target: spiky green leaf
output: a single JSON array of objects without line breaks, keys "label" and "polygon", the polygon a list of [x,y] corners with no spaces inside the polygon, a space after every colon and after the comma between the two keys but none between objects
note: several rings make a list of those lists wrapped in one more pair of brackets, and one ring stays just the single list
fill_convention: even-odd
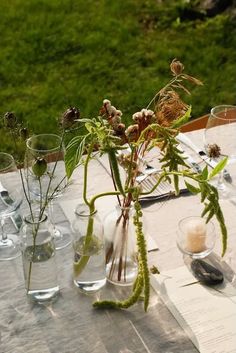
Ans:
[{"label": "spiky green leaf", "polygon": [[219,162],[216,166],[211,172],[208,177],[208,180],[210,180],[222,171],[225,167],[227,163],[228,159],[227,157],[225,158]]},{"label": "spiky green leaf", "polygon": [[186,181],[185,180],[185,184],[187,188],[192,194],[196,194],[200,193],[201,189],[196,187],[197,186],[194,186]]},{"label": "spiky green leaf", "polygon": [[208,169],[206,165],[202,171],[202,175],[201,173],[203,180],[207,180],[208,176]]},{"label": "spiky green leaf", "polygon": [[189,106],[189,107],[185,114],[181,117],[173,121],[173,124],[172,122],[171,128],[178,128],[187,123],[189,120],[191,116],[191,106]]}]

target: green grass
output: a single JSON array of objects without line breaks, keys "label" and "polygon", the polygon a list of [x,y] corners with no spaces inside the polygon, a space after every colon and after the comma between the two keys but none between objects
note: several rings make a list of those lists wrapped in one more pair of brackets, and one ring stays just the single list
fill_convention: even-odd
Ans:
[{"label": "green grass", "polygon": [[[0,2],[1,19],[0,24],[1,39],[0,44],[0,117],[7,111],[12,111],[36,133],[56,131],[57,119],[68,106],[77,106],[85,117],[96,116],[104,98],[111,99],[113,104],[123,111],[125,119],[130,119],[133,113],[147,105],[156,91],[162,87],[169,78],[169,64],[175,56],[184,63],[187,72],[201,79],[205,83],[204,87],[194,89],[191,97],[186,99],[193,105],[193,118],[208,113],[212,106],[223,103],[236,104],[235,64],[236,60],[236,27],[234,22],[224,14],[206,21],[180,22],[182,1],[164,1],[162,5],[158,5],[156,0],[128,0],[124,1],[90,0],[12,0],[7,2]],[[1,130],[0,150],[11,150],[10,142]]]}]

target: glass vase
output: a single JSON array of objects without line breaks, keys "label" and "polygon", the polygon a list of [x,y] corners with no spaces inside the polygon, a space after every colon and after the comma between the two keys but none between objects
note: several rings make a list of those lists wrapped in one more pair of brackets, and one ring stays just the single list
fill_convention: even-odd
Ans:
[{"label": "glass vase", "polygon": [[[26,142],[25,165],[25,176],[27,183],[28,191],[32,199],[36,202],[49,201],[49,217],[52,223],[54,221],[55,217],[53,210],[54,209],[53,204],[59,204],[55,201],[65,192],[66,182],[66,175],[64,159],[64,154],[65,150],[62,137],[54,134],[40,134],[31,136]],[[69,245],[71,242],[71,238],[66,228],[54,224],[54,231],[55,245],[57,250],[62,249]],[[38,161],[46,162],[46,169],[39,179],[35,172],[35,165],[39,167],[40,164],[36,165]]]},{"label": "glass vase", "polygon": [[40,218],[38,213],[37,215],[30,215],[24,218],[24,222],[21,231],[21,245],[22,257],[26,291],[29,298],[30,299],[35,302],[42,303],[53,300],[58,296],[59,290],[55,257],[55,247],[53,233],[53,227],[45,214]]},{"label": "glass vase", "polygon": [[95,292],[101,289],[106,284],[105,263],[104,234],[103,226],[99,217],[96,211],[92,214],[90,214],[89,209],[84,203],[77,206],[75,213],[75,219],[72,224],[73,236],[74,261],[73,268],[73,275],[74,283],[82,292],[91,293]]},{"label": "glass vase", "polygon": [[106,255],[106,275],[109,282],[120,285],[132,285],[137,276],[138,268],[137,249],[135,228],[133,222],[133,207],[122,207],[118,206],[108,214],[104,221],[104,227]]}]

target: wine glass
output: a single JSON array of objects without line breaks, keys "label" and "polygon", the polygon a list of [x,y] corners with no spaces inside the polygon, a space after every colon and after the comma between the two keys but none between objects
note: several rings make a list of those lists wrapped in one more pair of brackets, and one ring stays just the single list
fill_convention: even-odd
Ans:
[{"label": "wine glass", "polygon": [[20,255],[19,239],[16,234],[9,234],[5,230],[6,221],[11,219],[14,220],[16,215],[16,212],[19,208],[23,200],[21,188],[19,188],[20,180],[19,171],[18,171],[13,157],[9,153],[0,152],[0,217],[2,237],[0,241],[0,260],[10,260],[15,258]]},{"label": "wine glass", "polygon": [[216,238],[215,229],[214,224],[210,221],[206,224],[205,219],[199,216],[191,216],[181,219],[178,225],[177,236],[177,245],[180,251],[184,254],[189,256],[194,259],[203,258],[209,255],[212,251],[214,247]]},{"label": "wine glass", "polygon": [[[54,233],[56,249],[62,249],[71,243],[71,237],[69,231],[66,227],[55,226],[54,218],[53,205],[58,197],[62,195],[66,185],[66,176],[64,160],[64,145],[61,137],[55,134],[38,134],[40,135],[35,135],[29,138],[26,143],[25,168],[25,176],[29,190],[31,201],[36,204],[36,207],[39,207],[40,200],[48,200],[49,215],[54,226]],[[46,168],[39,180],[32,168],[37,160],[46,161]]]},{"label": "wine glass", "polygon": [[221,197],[228,197],[230,193],[236,187],[235,183],[236,181],[233,177],[235,173],[236,159],[236,106],[228,105],[220,105],[211,109],[211,112],[209,117],[207,123],[205,130],[205,148],[209,156],[218,161],[224,157],[228,157],[228,160],[226,168],[223,172],[220,173],[216,186],[220,193]]}]

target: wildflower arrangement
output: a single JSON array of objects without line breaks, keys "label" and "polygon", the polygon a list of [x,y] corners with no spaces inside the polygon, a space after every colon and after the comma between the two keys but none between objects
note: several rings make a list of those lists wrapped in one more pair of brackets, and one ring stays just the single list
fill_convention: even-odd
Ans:
[{"label": "wildflower arrangement", "polygon": [[[144,309],[147,310],[149,301],[149,271],[147,258],[146,241],[142,223],[142,211],[139,201],[140,197],[151,194],[163,180],[174,184],[176,196],[179,194],[179,179],[183,178],[186,186],[191,193],[199,194],[203,207],[202,216],[206,217],[207,223],[214,215],[220,224],[222,236],[222,255],[224,255],[227,245],[227,231],[219,202],[218,192],[214,186],[208,182],[225,167],[226,160],[221,161],[209,174],[206,166],[201,174],[194,173],[185,162],[182,151],[178,147],[178,143],[175,138],[180,127],[190,119],[191,107],[182,101],[179,92],[190,93],[186,86],[186,82],[198,85],[203,84],[199,80],[185,73],[183,64],[174,58],[170,66],[172,78],[162,89],[157,92],[146,108],[134,114],[132,118],[132,125],[126,126],[122,121],[122,112],[111,104],[109,100],[105,99],[98,117],[89,119],[79,118],[77,123],[85,128],[86,134],[74,136],[67,146],[65,160],[66,164],[67,176],[71,176],[75,168],[83,161],[84,165],[84,175],[83,198],[92,215],[95,210],[95,203],[98,198],[114,194],[123,210],[117,222],[122,224],[124,232],[129,218],[127,210],[134,203],[134,211],[133,221],[136,231],[138,272],[133,285],[133,290],[129,298],[123,301],[99,301],[94,303],[94,307],[101,308],[105,307],[120,308],[127,308],[134,304],[139,298],[143,297]],[[106,154],[109,161],[114,189],[94,196],[89,199],[87,195],[87,186],[89,163],[93,156],[94,151],[98,151],[101,155]],[[144,191],[137,181],[137,177],[142,169],[143,161],[147,152],[158,145],[161,155],[160,159],[161,171],[158,175],[155,185],[149,190]],[[89,256],[82,256],[79,262],[74,269],[78,275],[83,270],[89,260]],[[92,216],[87,229],[86,238],[88,247],[92,234],[93,223]],[[117,277],[122,276],[125,266],[121,252]],[[124,168],[126,177],[123,182],[120,173],[120,167]],[[107,256],[112,260],[113,252],[112,245],[107,252]],[[67,125],[68,120],[62,119],[62,124]]]},{"label": "wildflower arrangement", "polygon": [[[52,156],[44,151],[45,141],[37,141],[37,134],[31,145],[32,149],[26,150],[27,143],[29,136],[29,131],[17,118],[14,113],[8,112],[4,115],[3,122],[3,126],[12,137],[14,151],[14,155],[21,179],[23,192],[26,203],[28,207],[28,218],[32,224],[32,244],[29,264],[28,273],[25,273],[26,277],[26,292],[28,293],[31,289],[31,279],[34,267],[34,262],[37,262],[38,253],[37,248],[37,238],[41,222],[45,219],[45,213],[47,213],[49,204],[65,186],[66,182],[66,174],[60,179],[56,177],[57,167],[63,153],[64,147],[64,139],[67,127],[71,125],[70,121],[78,117],[78,113],[76,109],[70,108],[63,114],[63,124],[60,124],[61,128],[61,136],[55,135],[47,135],[47,137],[53,136],[58,144]],[[54,253],[55,249],[50,249]]]}]

